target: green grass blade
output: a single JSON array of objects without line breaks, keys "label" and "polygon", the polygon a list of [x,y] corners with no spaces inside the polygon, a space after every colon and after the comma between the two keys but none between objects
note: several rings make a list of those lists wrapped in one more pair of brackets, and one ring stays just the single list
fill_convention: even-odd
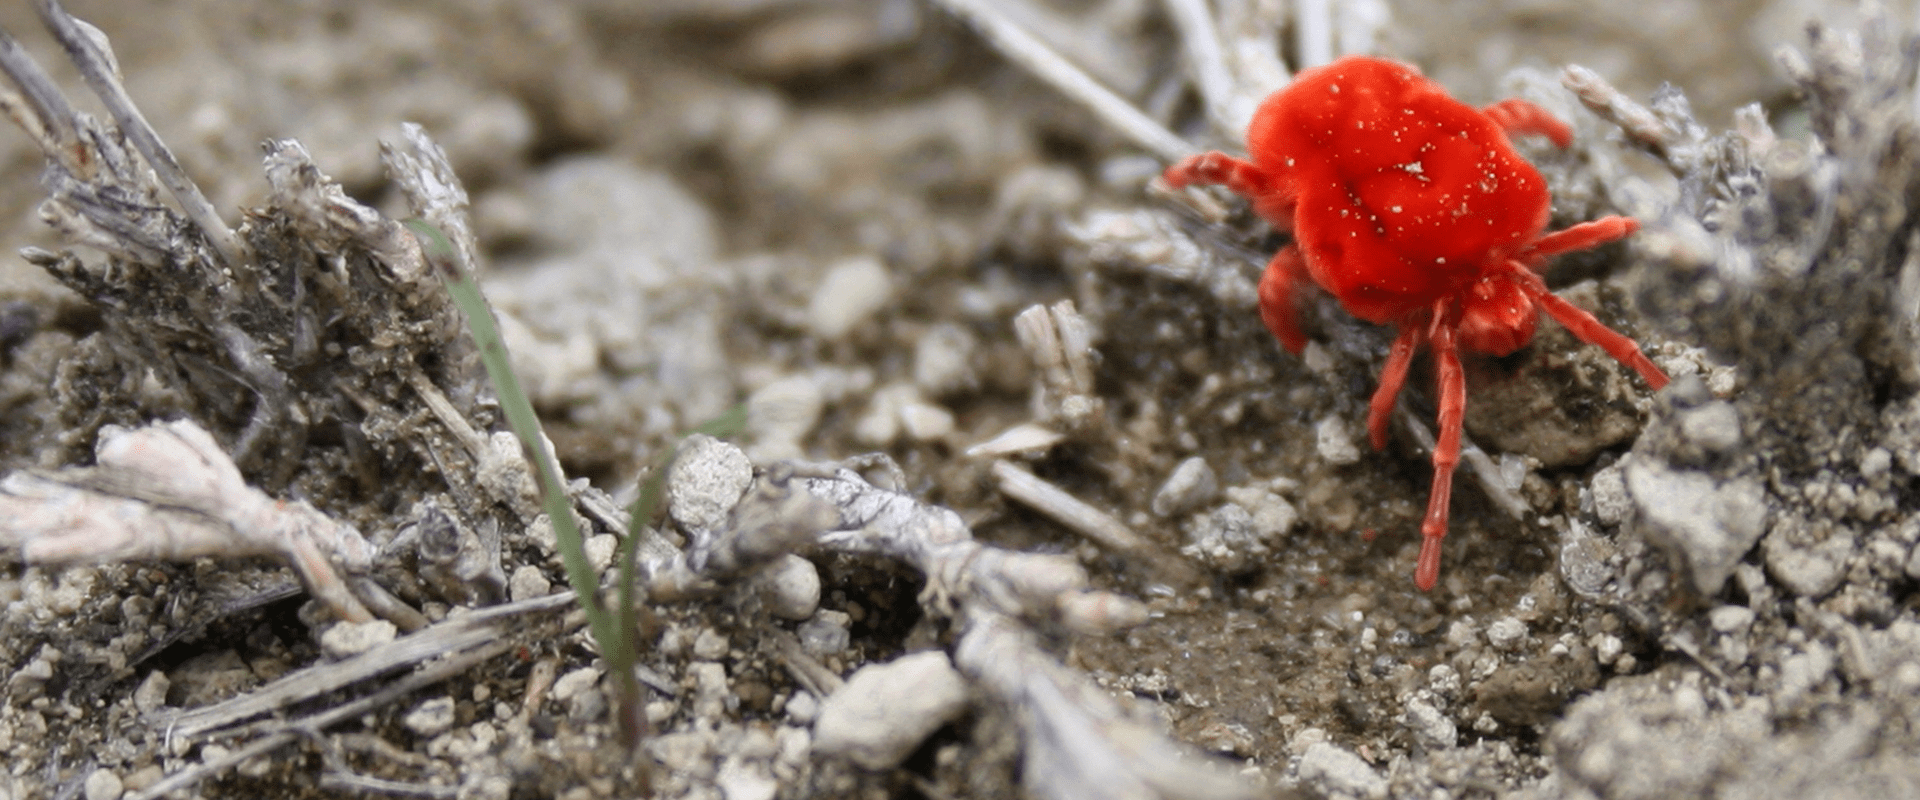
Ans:
[{"label": "green grass blade", "polygon": [[588,619],[590,630],[612,675],[619,705],[617,725],[623,741],[632,747],[642,738],[645,719],[634,671],[635,651],[632,626],[621,621],[632,619],[630,590],[622,586],[622,613],[615,614],[599,601],[599,582],[585,553],[583,537],[573,518],[572,504],[556,459],[546,446],[539,421],[511,366],[506,346],[495,324],[489,304],[444,233],[422,219],[404,221],[420,243],[429,264],[439,271],[457,307],[464,314],[509,426],[520,440],[525,456],[534,469],[540,487],[544,509],[552,524],[568,578]]}]

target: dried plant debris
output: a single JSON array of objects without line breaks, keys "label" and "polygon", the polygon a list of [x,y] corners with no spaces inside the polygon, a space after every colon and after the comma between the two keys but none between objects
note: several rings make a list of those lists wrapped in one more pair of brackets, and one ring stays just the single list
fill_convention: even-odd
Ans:
[{"label": "dried plant debris", "polygon": [[229,558],[272,555],[293,569],[313,596],[323,601],[344,621],[366,623],[374,618],[355,592],[372,593],[373,605],[401,618],[395,621],[417,629],[425,620],[365,578],[373,563],[373,549],[355,529],[327,518],[305,502],[281,503],[245,485],[233,463],[204,430],[184,420],[130,431],[109,426],[101,431],[95,466],[47,474],[15,473],[0,481],[0,546],[16,548],[27,561],[37,563],[114,562],[136,560],[187,560],[210,556]]},{"label": "dried plant debris", "polygon": [[[326,509],[347,514],[406,505],[423,493],[456,492],[454,507],[474,525],[501,513],[517,527],[535,514],[531,498],[482,476],[501,469],[483,437],[494,417],[489,393],[438,276],[427,268],[414,241],[397,222],[350,198],[323,174],[297,142],[279,139],[265,144],[269,201],[230,230],[178,170],[167,150],[134,110],[107,64],[108,51],[90,37],[68,47],[92,86],[115,112],[110,124],[75,109],[17,45],[2,65],[17,89],[5,99],[20,125],[33,133],[48,157],[41,216],[68,240],[105,254],[94,261],[73,252],[30,251],[24,254],[103,311],[104,330],[79,342],[53,387],[68,449],[87,447],[102,424],[134,424],[145,414],[182,411],[233,448],[241,471],[272,494],[291,489]],[[463,219],[466,197],[438,148],[416,127],[384,150],[394,181],[414,212],[450,232],[460,247],[473,247]],[[162,385],[173,408],[144,408],[101,399],[127,396],[114,388],[137,384],[150,375]],[[44,13],[57,31],[65,13],[47,4]]]},{"label": "dried plant debris", "polygon": [[[871,767],[892,765],[953,711],[954,700],[935,702],[941,692],[952,695],[955,667],[1015,720],[1025,755],[1022,776],[1028,790],[1044,798],[1232,798],[1260,796],[1257,789],[1167,740],[1153,725],[1127,716],[1123,706],[1048,652],[1041,632],[1099,634],[1124,630],[1145,620],[1145,608],[1133,600],[1090,588],[1085,570],[1071,557],[1010,551],[977,542],[955,512],[867,482],[858,466],[898,474],[887,461],[843,465],[779,465],[764,473],[732,513],[731,552],[780,551],[791,530],[806,530],[822,550],[889,557],[908,564],[927,579],[920,598],[928,612],[952,620],[957,629],[951,666],[944,654],[908,656],[888,670],[859,674],[823,699],[817,745]],[[881,702],[867,696],[903,693],[915,702]],[[869,730],[847,731],[848,718],[866,720]],[[736,567],[709,566],[707,573],[720,576]]]},{"label": "dried plant debris", "polygon": [[[517,444],[495,426],[492,398],[443,286],[401,224],[346,196],[291,139],[265,143],[268,202],[230,230],[208,206],[125,96],[98,34],[61,39],[115,118],[109,125],[76,110],[17,44],[0,63],[17,89],[1,99],[48,155],[42,217],[65,237],[105,256],[29,249],[25,254],[102,311],[103,329],[75,344],[52,384],[67,461],[78,461],[104,424],[136,422],[151,414],[187,415],[232,452],[242,475],[269,494],[295,493],[350,524],[392,531],[386,514],[438,496],[436,508],[462,531],[522,531],[539,513]],[[449,232],[457,248],[474,247],[465,219],[466,196],[440,149],[415,125],[382,149],[401,195],[415,213]],[[402,593],[464,601],[472,588],[419,586],[407,570],[387,570]],[[53,30],[85,31],[53,4],[40,7]],[[151,379],[160,392],[124,392]],[[497,561],[498,537],[486,549]],[[158,394],[161,405],[140,402]]]}]

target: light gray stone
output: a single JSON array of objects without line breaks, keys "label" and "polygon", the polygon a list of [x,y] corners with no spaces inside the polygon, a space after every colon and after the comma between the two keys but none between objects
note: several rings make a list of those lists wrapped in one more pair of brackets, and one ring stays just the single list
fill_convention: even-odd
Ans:
[{"label": "light gray stone", "polygon": [[1315,429],[1317,451],[1321,459],[1329,463],[1340,465],[1356,463],[1361,457],[1361,452],[1354,443],[1346,423],[1338,417],[1329,417],[1316,424]]},{"label": "light gray stone", "polygon": [[1217,492],[1217,480],[1214,472],[1203,458],[1196,456],[1182,461],[1172,472],[1157,492],[1151,502],[1151,511],[1162,517],[1172,517],[1199,507],[1212,500]]},{"label": "light gray stone", "polygon": [[1308,747],[1300,759],[1297,770],[1301,782],[1317,789],[1324,794],[1338,794],[1372,800],[1380,800],[1386,797],[1388,785],[1386,780],[1358,755],[1341,747],[1325,742],[1318,742]]},{"label": "light gray stone", "polygon": [[769,613],[778,618],[797,621],[809,619],[818,608],[822,592],[821,580],[814,564],[805,558],[794,554],[787,554],[756,574],[754,580]]},{"label": "light gray stone", "polygon": [[452,698],[443,696],[424,701],[406,714],[402,723],[413,732],[425,737],[435,737],[450,730],[455,720],[455,704]]},{"label": "light gray stone", "polygon": [[723,526],[731,509],[736,505],[752,480],[752,465],[745,453],[736,447],[704,434],[692,434],[683,441],[668,473],[666,485],[667,512],[676,523],[689,530],[711,530]]},{"label": "light gray stone", "polygon": [[810,332],[823,339],[833,340],[842,338],[885,306],[893,293],[891,277],[885,266],[877,259],[870,256],[860,256],[840,262],[830,267],[811,295],[805,321]]},{"label": "light gray stone", "polygon": [[1757,482],[1742,478],[1719,483],[1705,473],[1673,470],[1636,459],[1625,470],[1626,488],[1639,509],[1649,538],[1685,558],[1696,587],[1704,595],[1716,595],[1741,559],[1765,533],[1767,510],[1764,490]]},{"label": "light gray stone", "polygon": [[515,568],[508,581],[508,594],[513,601],[521,601],[543,596],[551,592],[551,582],[539,567],[528,563]]},{"label": "light gray stone", "polygon": [[397,635],[397,628],[393,623],[385,620],[374,620],[366,623],[337,623],[321,634],[320,642],[323,653],[330,659],[337,660],[360,654],[394,640]]},{"label": "light gray stone", "polygon": [[926,737],[961,714],[967,706],[967,684],[943,651],[929,651],[904,656],[888,663],[868,665],[855,672],[843,687],[824,700],[814,728],[814,749],[820,753],[844,756],[867,769],[882,770],[895,766],[921,744]]}]

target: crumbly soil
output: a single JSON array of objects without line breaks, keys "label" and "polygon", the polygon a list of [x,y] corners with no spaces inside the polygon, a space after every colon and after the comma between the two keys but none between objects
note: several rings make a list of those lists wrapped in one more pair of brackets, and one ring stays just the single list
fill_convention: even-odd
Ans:
[{"label": "crumbly soil", "polygon": [[[1099,586],[1146,600],[1152,618],[1122,636],[1061,640],[1059,654],[1172,733],[1278,791],[1362,797],[1874,797],[1920,793],[1920,550],[1920,384],[1902,356],[1914,328],[1824,329],[1821,321],[1875,314],[1911,321],[1901,293],[1738,288],[1684,258],[1697,215],[1665,169],[1567,96],[1541,98],[1577,123],[1575,150],[1527,149],[1558,188],[1554,228],[1613,212],[1641,215],[1647,240],[1562,259],[1551,284],[1644,347],[1677,381],[1665,394],[1548,322],[1532,345],[1504,358],[1468,358],[1468,431],[1525,511],[1515,516],[1464,466],[1457,480],[1441,585],[1422,594],[1410,580],[1430,474],[1426,452],[1403,425],[1380,453],[1366,444],[1365,408],[1392,331],[1353,321],[1324,296],[1308,304],[1306,356],[1284,353],[1260,324],[1247,289],[1279,239],[1241,210],[1211,222],[1144,187],[1160,166],[929,3],[778,0],[546,3],[177,4],[162,10],[75,0],[71,10],[110,36],[136,102],[229,219],[262,198],[257,142],[295,137],[358,199],[390,201],[374,148],[403,121],[421,122],[447,149],[473,197],[489,292],[567,471],[619,496],[671,438],[751,396],[792,411],[745,444],[757,463],[889,453],[921,500],[955,508],[985,542],[1077,555]],[[245,742],[175,742],[142,714],[224,700],[323,657],[310,614],[279,570],[240,561],[31,568],[0,561],[0,798],[118,796]],[[656,609],[649,666],[681,691],[655,697],[652,786],[664,797],[990,797],[1018,793],[1020,744],[1003,711],[982,705],[941,729],[898,767],[874,772],[805,750],[813,708],[764,633],[805,627],[732,597]],[[635,796],[641,777],[608,737],[607,696],[572,683],[525,708],[529,690],[597,663],[584,631],[552,620],[527,626],[518,651],[200,784],[204,797],[330,797],[344,774],[441,787],[462,797]],[[1728,128],[1734,106],[1761,102],[1783,140],[1808,137],[1810,111],[1770,65],[1774,46],[1806,43],[1800,24],[1829,4],[1752,1],[1705,11],[1686,5],[1407,3],[1381,31],[1377,51],[1413,60],[1473,103],[1553,84],[1502,80],[1514,67],[1586,63],[1643,103],[1663,80],[1687,92],[1708,129]],[[0,472],[86,462],[98,426],[175,416],[179,399],[150,385],[93,385],[68,355],[114,311],[90,306],[18,257],[0,261]],[[1197,567],[1200,580],[1177,583],[1151,561],[1105,551],[1000,494],[975,445],[1035,416],[1037,374],[1011,323],[1023,308],[1071,299],[1094,325],[1100,424],[1021,463]],[[818,656],[836,674],[946,642],[904,567],[839,556],[819,559],[822,603],[851,637]],[[1156,3],[1046,3],[1104,52],[1095,76],[1212,147],[1192,93],[1166,90],[1183,72],[1177,38]],[[40,151],[10,127],[0,137],[0,250],[61,246],[35,217]],[[1891,191],[1881,239],[1806,245],[1890,286],[1903,277],[1910,195]],[[1095,242],[1112,219],[1151,220],[1216,272],[1203,275]],[[372,534],[397,525],[410,503],[309,498]],[[1770,207],[1781,222],[1742,243],[1796,242],[1811,214],[1788,197]],[[60,63],[28,9],[5,7],[0,22],[50,65]],[[531,563],[554,588],[566,583],[551,547],[508,549],[505,573]],[[1155,503],[1177,466],[1201,458],[1212,483]],[[1422,421],[1434,413],[1424,359],[1401,400]],[[1751,529],[1746,547],[1716,561],[1695,538]],[[1775,305],[1733,307],[1760,322],[1739,330],[1715,304],[1743,291]],[[289,452],[296,473],[339,463]]]}]

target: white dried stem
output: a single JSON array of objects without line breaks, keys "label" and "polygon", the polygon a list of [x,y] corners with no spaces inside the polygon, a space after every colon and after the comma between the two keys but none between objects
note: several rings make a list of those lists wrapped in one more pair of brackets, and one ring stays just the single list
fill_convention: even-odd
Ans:
[{"label": "white dried stem", "polygon": [[276,556],[293,568],[312,593],[345,620],[372,620],[372,614],[357,600],[344,575],[365,573],[371,565],[372,548],[354,528],[326,517],[304,501],[281,502],[247,486],[235,465],[209,434],[190,421],[176,421],[133,430],[110,427],[102,429],[96,466],[45,474],[15,473],[0,481],[0,545],[18,548],[27,561],[48,563],[103,562],[152,559],[183,560],[209,556],[227,557]]},{"label": "white dried stem", "polygon": [[[409,696],[422,689],[453,677],[511,650],[517,645],[506,637],[508,630],[491,630],[492,637],[460,652],[444,649],[433,655],[447,654],[373,694],[297,719],[273,723],[274,730],[221,757],[200,762],[172,774],[142,791],[127,796],[130,800],[156,800],[175,791],[189,788],[206,779],[338,723],[360,717],[380,707]],[[556,605],[555,598],[571,600],[571,595],[561,594],[514,605],[517,611],[539,610]],[[393,647],[410,636],[363,656]],[[440,624],[447,625],[467,620],[459,617]],[[340,662],[322,667],[338,667],[349,662]],[[169,735],[181,734],[177,728],[169,731]]]},{"label": "white dried stem", "polygon": [[1297,32],[1297,47],[1301,69],[1308,69],[1329,63],[1334,59],[1332,0],[1295,0],[1294,6],[1295,10],[1294,19]]},{"label": "white dried stem", "polygon": [[[1239,89],[1262,99],[1268,94],[1285,86],[1291,79],[1291,72],[1279,57],[1280,34],[1284,18],[1283,4],[1278,0],[1218,0],[1218,28],[1230,57]],[[1243,135],[1243,130],[1233,131],[1236,140]]]},{"label": "white dried stem", "polygon": [[[170,736],[196,736],[213,733],[408,666],[480,650],[509,637],[516,630],[524,628],[526,614],[569,608],[576,602],[572,594],[563,592],[458,615],[341,661],[317,664],[288,674],[245,695],[200,708],[160,711],[151,716],[154,724],[169,731]],[[285,724],[271,720],[264,725],[275,728]]]},{"label": "white dried stem", "polygon": [[217,214],[212,205],[147,122],[121,84],[117,69],[103,35],[98,30],[71,17],[56,0],[34,0],[35,10],[78,69],[91,90],[99,97],[120,130],[143,156],[190,220],[201,230],[228,269],[240,270],[250,263],[245,245]]},{"label": "white dried stem", "polygon": [[1168,13],[1180,35],[1186,59],[1213,125],[1231,139],[1239,141],[1251,120],[1260,97],[1245,91],[1246,84],[1237,80],[1230,70],[1219,30],[1205,0],[1164,0]]},{"label": "white dried stem", "polygon": [[[1105,594],[1089,589],[1087,574],[1073,558],[1064,555],[1026,553],[988,546],[973,540],[965,523],[951,509],[924,504],[907,494],[876,488],[851,469],[827,465],[798,470],[790,480],[795,489],[827,502],[838,511],[839,520],[817,538],[819,547],[848,553],[880,555],[899,560],[921,571],[928,579],[922,598],[934,612],[952,617],[963,607],[973,607],[1084,632],[1111,632],[1144,621],[1144,609],[1135,602],[1113,594],[1111,606],[1083,601],[1082,594]],[[1112,611],[1104,616],[1089,611]]]},{"label": "white dried stem", "polygon": [[1140,207],[1127,211],[1095,210],[1062,227],[1065,234],[1075,246],[1074,252],[1098,268],[1143,274],[1191,285],[1213,296],[1227,313],[1254,312],[1259,303],[1255,280],[1248,274],[1250,268],[1264,268],[1270,256],[1211,242],[1203,245],[1184,229],[1173,214]]},{"label": "white dried stem", "polygon": [[1579,65],[1567,65],[1562,72],[1561,83],[1576,95],[1584,105],[1622,130],[1633,141],[1659,158],[1677,175],[1684,175],[1696,165],[1698,159],[1690,156],[1705,140],[1705,129],[1690,120],[1678,120],[1632,100],[1593,70]]},{"label": "white dried stem", "polygon": [[[1158,728],[1127,717],[1111,697],[1046,651],[1031,623],[1040,622],[1083,632],[1113,632],[1145,621],[1145,607],[1120,596],[1087,589],[1087,576],[1072,557],[1011,551],[979,544],[952,510],[920,503],[910,496],[873,487],[851,469],[828,466],[796,471],[793,486],[830,503],[839,510],[840,524],[818,537],[821,547],[852,553],[882,554],[910,564],[928,577],[923,599],[931,611],[955,617],[964,629],[954,655],[956,664],[1017,720],[1024,738],[1026,788],[1036,796],[1056,800],[1106,799],[1247,798],[1260,796],[1259,790],[1168,738]],[[789,662],[804,673],[804,662]]]},{"label": "white dried stem", "polygon": [[1223,764],[1199,758],[1192,751],[1167,741],[1156,727],[1126,713],[1110,694],[1048,655],[1033,632],[1011,619],[990,613],[971,616],[953,654],[956,665],[1012,714],[1024,737],[1022,780],[1033,796],[1055,800],[1234,800],[1269,796],[1228,771]]},{"label": "white dried stem", "polygon": [[996,7],[1012,22],[1049,45],[1104,86],[1112,87],[1123,93],[1138,92],[1150,79],[1154,68],[1139,56],[1141,52],[1130,34],[1137,26],[1136,15],[1140,12],[1112,6],[1091,6],[1076,16],[1065,16],[1050,3],[1003,0]]},{"label": "white dried stem", "polygon": [[730,511],[726,527],[717,531],[696,531],[695,539],[686,550],[646,561],[647,596],[659,602],[671,602],[709,594],[770,564],[788,554],[810,549],[817,534],[838,524],[840,518],[833,507],[810,494],[793,490],[785,471],[777,469],[754,483],[752,487]]},{"label": "white dried stem", "polygon": [[[1531,506],[1520,497],[1491,458],[1462,432],[1460,440],[1460,459],[1468,468],[1468,472],[1480,486],[1484,494],[1500,508],[1515,519],[1524,521]],[[1437,442],[1430,428],[1404,406],[1397,406],[1394,417],[1412,436],[1421,450],[1431,453]]]},{"label": "white dried stem", "polygon": [[71,172],[85,176],[87,167],[77,157],[78,133],[74,125],[74,111],[53,81],[7,32],[0,30],[0,70],[12,79],[21,92],[0,94],[0,104],[13,121],[35,139],[44,152]]},{"label": "white dried stem", "polygon": [[1093,328],[1069,301],[1060,301],[1050,308],[1037,305],[1028,308],[1015,317],[1014,326],[1017,339],[1039,369],[1038,413],[1043,421],[1056,421],[1071,433],[1082,435],[1096,432],[1104,421],[1101,401],[1095,393],[1092,355]]},{"label": "white dried stem", "polygon": [[[493,453],[486,440],[452,404],[441,391],[425,374],[416,367],[406,370],[405,378],[437,420],[452,434],[475,462],[485,461]],[[523,466],[526,460],[522,457],[515,460]]]},{"label": "white dried stem", "polygon": [[785,629],[770,629],[766,634],[772,638],[778,655],[788,672],[806,689],[817,697],[824,698],[841,689],[845,683],[844,679],[806,652],[796,637]]},{"label": "white dried stem", "polygon": [[483,263],[478,256],[477,241],[468,218],[469,198],[444,150],[429,137],[422,126],[409,122],[400,125],[402,137],[399,142],[381,141],[382,159],[405,199],[411,213],[433,224],[446,235],[458,252],[457,264],[476,265]]},{"label": "white dried stem", "polygon": [[1064,435],[1044,425],[1029,422],[1020,424],[1006,430],[986,441],[973,445],[964,452],[968,458],[994,458],[1024,453],[1043,453],[1067,439]]},{"label": "white dried stem", "polygon": [[1196,151],[1195,147],[1092,78],[1045,43],[1012,20],[995,0],[937,0],[948,11],[968,22],[997,49],[1020,66],[1090,110],[1102,121],[1124,136],[1162,160],[1174,161]]},{"label": "white dried stem", "polygon": [[996,460],[991,469],[999,490],[1010,498],[1035,510],[1107,549],[1180,583],[1190,583],[1197,578],[1191,567],[1178,558],[1163,552],[1119,520],[1011,462]]}]

